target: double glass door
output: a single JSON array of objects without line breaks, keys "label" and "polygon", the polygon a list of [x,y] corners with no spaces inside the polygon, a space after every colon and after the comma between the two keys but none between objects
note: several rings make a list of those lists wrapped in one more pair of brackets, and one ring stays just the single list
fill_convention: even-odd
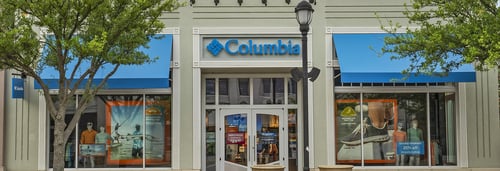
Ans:
[{"label": "double glass door", "polygon": [[287,158],[286,151],[286,136],[284,123],[286,123],[283,116],[283,109],[220,109],[220,120],[218,128],[218,139],[219,149],[217,155],[219,159],[220,170],[229,171],[251,171],[251,166],[258,165],[286,165]]}]

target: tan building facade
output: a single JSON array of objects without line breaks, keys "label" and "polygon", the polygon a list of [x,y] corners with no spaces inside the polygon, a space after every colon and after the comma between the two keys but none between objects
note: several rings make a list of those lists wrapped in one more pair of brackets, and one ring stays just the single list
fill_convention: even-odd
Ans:
[{"label": "tan building facade", "polygon": [[[301,37],[294,10],[299,0],[240,0],[190,0],[190,4],[171,13],[165,13],[162,19],[168,27],[160,33],[168,36],[159,43],[159,56],[165,54],[168,61],[163,68],[171,81],[168,85],[157,88],[139,87],[148,84],[136,81],[133,88],[110,88],[102,91],[91,104],[70,139],[71,143],[67,148],[67,170],[106,170],[110,168],[124,170],[163,170],[244,171],[257,164],[284,165],[287,171],[301,170],[304,165],[303,148],[302,81],[293,80],[289,70],[301,66]],[[394,0],[317,0],[313,5],[313,20],[308,35],[308,68],[316,67],[322,72],[314,82],[309,82],[309,162],[310,169],[317,169],[319,165],[352,164],[355,170],[433,170],[437,169],[462,170],[500,169],[500,137],[496,135],[500,130],[498,94],[498,70],[474,73],[474,81],[459,81],[396,83],[371,81],[346,82],[347,68],[343,67],[348,58],[346,47],[350,40],[355,40],[352,46],[360,45],[381,35],[380,24],[390,20],[404,22],[404,1]],[[3,126],[0,130],[1,144],[0,169],[3,165],[6,170],[51,170],[51,122],[46,110],[44,100],[31,78],[24,80],[24,99],[11,99],[12,72],[6,71],[0,78],[3,87],[0,120]],[[112,138],[91,145],[82,142],[84,132],[91,128]],[[368,46],[358,46],[354,51],[371,52]],[[386,114],[379,119],[381,125],[376,124],[376,110]],[[68,108],[67,117],[72,115],[74,105]],[[93,152],[84,151],[91,148]]]}]

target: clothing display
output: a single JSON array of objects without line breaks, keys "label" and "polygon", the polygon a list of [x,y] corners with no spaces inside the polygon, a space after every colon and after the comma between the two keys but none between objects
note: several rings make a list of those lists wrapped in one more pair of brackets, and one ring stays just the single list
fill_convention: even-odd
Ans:
[{"label": "clothing display", "polygon": [[97,131],[93,130],[94,129],[88,130],[89,129],[82,131],[80,141],[81,144],[94,144],[95,142],[95,138],[97,134]]},{"label": "clothing display", "polygon": [[394,151],[396,155],[395,160],[396,158],[396,164],[397,166],[401,166],[404,165],[405,159],[405,155],[404,155],[397,151],[398,142],[405,142],[407,137],[406,136],[406,132],[400,130],[404,126],[400,123],[397,127],[397,130],[393,132],[393,153]]},{"label": "clothing display", "polygon": [[96,133],[95,139],[95,143],[98,144],[107,144],[107,140],[112,140],[111,136],[105,132],[105,128],[101,126],[100,131],[97,135]]},{"label": "clothing display", "polygon": [[411,142],[415,142],[422,141],[421,137],[422,137],[423,134],[421,129],[417,128],[409,128],[407,131],[408,137],[408,141]]},{"label": "clothing display", "polygon": [[106,133],[101,132],[101,133],[96,134],[95,139],[95,143],[98,144],[107,144],[107,142],[106,141],[111,139],[111,136]]},{"label": "clothing display", "polygon": [[402,131],[395,131],[393,134],[393,148],[395,152],[397,148],[397,142],[405,142],[406,140],[406,132]]}]

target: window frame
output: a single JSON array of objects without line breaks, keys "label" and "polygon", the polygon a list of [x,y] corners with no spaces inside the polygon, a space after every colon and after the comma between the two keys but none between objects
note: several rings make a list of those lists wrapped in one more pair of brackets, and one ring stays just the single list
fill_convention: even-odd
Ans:
[{"label": "window frame", "polygon": [[[159,95],[170,96],[170,123],[174,123],[175,114],[172,107],[174,103],[174,97],[172,88],[168,88],[166,89],[144,89],[122,90],[110,90],[106,89],[100,90],[95,96],[109,95],[110,96],[117,96],[138,95],[142,97],[142,101],[147,101],[146,96],[157,96]],[[40,116],[39,122],[44,124],[40,124],[42,128],[39,132],[43,131],[46,135],[39,147],[43,146],[45,148],[40,148],[39,152],[43,152],[45,159],[45,169],[51,169],[49,161],[50,153],[50,149],[52,145],[48,136],[50,135],[50,125],[51,121],[49,112],[47,110],[45,99],[42,94],[39,97],[39,110]],[[156,169],[169,169],[174,167],[174,149],[177,147],[174,147],[174,139],[178,138],[175,133],[178,126],[174,126],[174,124],[170,124],[170,146],[171,150],[170,155],[170,166],[160,167],[151,167],[151,163],[148,168],[145,157],[143,159],[142,166],[133,168],[134,169],[145,169],[149,168]],[[77,150],[79,143],[79,135],[75,134],[75,155],[74,154],[75,162],[75,168],[65,168],[68,169],[80,169],[83,167],[79,167],[78,158],[78,150]],[[75,94],[76,106],[78,105],[79,96],[83,95],[84,90],[77,90]],[[53,89],[49,91],[51,96],[58,94],[58,90]],[[110,168],[90,168],[94,170],[99,170],[108,169]],[[78,131],[79,124],[77,123],[73,131]],[[44,167],[39,164],[39,169]],[[143,108],[145,108],[147,104],[143,104]],[[143,130],[147,129],[144,126]],[[123,169],[128,169],[126,168],[120,168]]]},{"label": "window frame", "polygon": [[[336,101],[335,95],[339,93],[353,93],[361,95],[359,100],[363,103],[363,97],[365,93],[391,93],[395,94],[402,93],[426,93],[426,119],[427,135],[425,138],[426,142],[431,142],[430,119],[430,93],[454,93],[455,104],[453,109],[455,112],[455,119],[454,123],[456,128],[463,119],[463,114],[460,110],[459,83],[448,83],[446,84],[428,84],[424,86],[364,86],[360,85],[350,86],[333,86],[332,103],[330,108],[332,108],[329,119],[335,123],[333,125],[337,124],[335,119]],[[464,165],[464,155],[461,149],[467,145],[460,141],[461,133],[465,132],[461,126],[455,133],[456,159],[457,163],[453,167],[452,165],[438,166],[433,166],[432,162],[428,161],[428,164],[423,166],[414,166],[414,167],[451,168],[456,168]],[[361,150],[361,157],[360,167],[378,167],[401,168],[408,168],[408,166],[367,166],[364,159],[364,152]],[[337,164],[337,149],[333,147],[330,151],[332,154],[332,163]],[[337,142],[338,138],[336,135],[336,126],[331,127],[332,141]],[[425,146],[426,158],[431,159],[431,148],[430,144]]]}]

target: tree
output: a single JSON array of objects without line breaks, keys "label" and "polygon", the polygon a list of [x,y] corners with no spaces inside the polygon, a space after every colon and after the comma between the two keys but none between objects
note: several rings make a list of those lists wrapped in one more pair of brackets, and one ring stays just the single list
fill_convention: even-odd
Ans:
[{"label": "tree", "polygon": [[441,0],[411,0],[412,6],[405,5],[406,9],[403,14],[409,19],[407,25],[403,27],[401,23],[397,23],[389,22],[390,28],[383,27],[388,33],[395,33],[399,29],[406,29],[407,34],[395,34],[385,38],[385,46],[381,49],[382,53],[391,54],[391,59],[397,59],[408,58],[412,64],[402,73],[421,73],[428,74],[437,71],[446,73],[452,71],[465,64],[474,64],[477,70],[487,70],[498,65],[500,58],[500,18],[496,4],[496,0],[478,0],[474,1],[466,0],[455,0],[451,1]]},{"label": "tree", "polygon": [[[55,125],[54,132],[54,153],[53,168],[57,171],[64,170],[64,160],[65,144],[80,118],[88,103],[104,85],[106,81],[118,70],[121,65],[140,65],[145,63],[154,62],[155,58],[151,58],[137,49],[142,46],[146,48],[149,40],[160,37],[154,36],[166,26],[160,19],[163,12],[172,11],[183,5],[176,0],[64,0],[34,1],[0,0],[0,69],[10,69],[18,71],[35,80],[41,86],[50,116]],[[55,98],[51,98],[48,87],[40,76],[40,72],[47,68],[54,68],[59,74],[59,84],[58,93]],[[82,100],[78,102],[77,108],[71,122],[65,123],[65,109],[78,89],[82,90]],[[101,83],[93,81],[95,75],[105,64],[113,67],[112,71],[107,74]],[[88,63],[90,67],[86,68],[81,67],[83,63]],[[46,30],[46,33],[40,33],[39,30]]]}]

